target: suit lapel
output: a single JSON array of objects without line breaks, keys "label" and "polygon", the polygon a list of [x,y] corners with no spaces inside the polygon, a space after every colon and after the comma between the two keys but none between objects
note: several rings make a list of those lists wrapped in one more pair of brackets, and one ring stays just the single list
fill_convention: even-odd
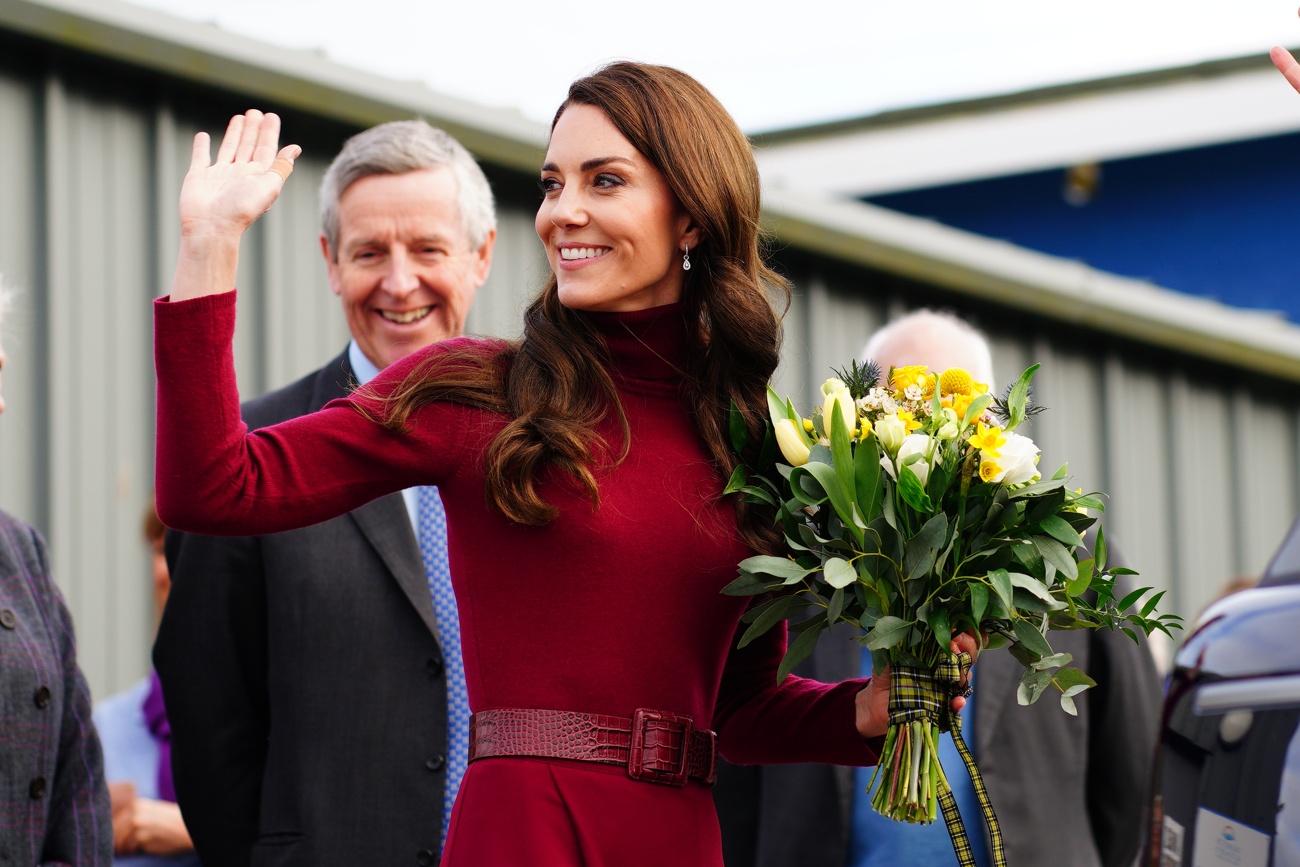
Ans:
[{"label": "suit lapel", "polygon": [[[349,517],[375,550],[435,638],[441,642],[436,623],[431,596],[424,570],[418,544],[402,494],[394,493],[377,499],[349,513]],[[313,396],[313,410],[322,407],[331,400],[347,396],[357,380],[345,352],[321,370]]]},{"label": "suit lapel", "polygon": [[374,548],[434,636],[440,641],[429,587],[423,566],[417,541],[401,493],[394,493],[378,499],[348,513]]}]

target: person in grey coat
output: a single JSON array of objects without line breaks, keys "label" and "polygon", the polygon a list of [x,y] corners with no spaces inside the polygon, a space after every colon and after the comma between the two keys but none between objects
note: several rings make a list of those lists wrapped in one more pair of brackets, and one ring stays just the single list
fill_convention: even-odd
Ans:
[{"label": "person in grey coat", "polygon": [[[1016,693],[1023,667],[1003,649],[983,652],[974,670],[973,714],[964,712],[963,731],[981,771],[1002,830],[1008,864],[1065,867],[1132,867],[1138,856],[1161,701],[1160,683],[1151,653],[1122,633],[1103,629],[1051,633],[1052,649],[1073,654],[1075,664],[1099,683],[1075,698],[1079,716],[1067,715],[1049,693],[1029,707],[1018,707]],[[926,827],[893,823],[871,812],[865,792],[868,775],[826,764],[720,768],[715,791],[727,867],[874,867],[907,862],[932,867],[957,863],[942,821]],[[962,366],[979,381],[992,383],[992,361],[986,338],[958,318],[923,310],[905,316],[872,337],[863,354],[883,367],[925,364],[935,371]],[[829,682],[859,676],[866,661],[852,629],[843,624],[822,638],[812,656],[794,673]],[[982,822],[971,808],[961,810],[980,864],[990,864]],[[966,773],[945,759],[945,767],[957,790]]]},{"label": "person in grey coat", "polygon": [[[76,644],[71,616],[52,578],[46,544],[35,528],[0,510],[0,863],[78,867],[108,867],[112,862],[113,841],[109,796],[104,782],[101,746],[92,722],[89,689],[76,661]],[[10,295],[0,284],[0,324]],[[0,371],[6,356],[0,347]],[[5,407],[0,391],[0,413]]]},{"label": "person in grey coat", "polygon": [[[448,778],[448,688],[438,621],[414,528],[414,509],[396,492],[330,521],[299,530],[253,538],[225,538],[169,533],[166,546],[173,582],[153,651],[172,730],[172,762],[178,801],[204,867],[279,865],[346,867],[365,864],[436,865],[440,848],[440,824],[455,785]],[[341,298],[352,341],[340,356],[292,385],[244,404],[243,419],[253,429],[313,412],[412,352],[460,334],[475,291],[487,278],[496,231],[491,189],[472,157],[450,136],[418,120],[383,124],[350,139],[325,175],[321,193],[323,251],[332,289]]]}]

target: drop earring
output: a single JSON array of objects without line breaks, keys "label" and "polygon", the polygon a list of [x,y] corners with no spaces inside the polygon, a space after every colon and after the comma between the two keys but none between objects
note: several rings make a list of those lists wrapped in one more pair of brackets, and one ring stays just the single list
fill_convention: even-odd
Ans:
[{"label": "drop earring", "polygon": [[685,251],[683,256],[682,267],[683,271],[689,271],[691,267],[689,256],[689,247],[688,243],[685,247]]}]

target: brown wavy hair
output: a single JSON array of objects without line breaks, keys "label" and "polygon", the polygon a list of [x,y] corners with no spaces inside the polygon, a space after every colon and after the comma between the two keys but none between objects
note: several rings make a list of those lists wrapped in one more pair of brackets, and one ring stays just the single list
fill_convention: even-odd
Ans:
[{"label": "brown wavy hair", "polygon": [[[773,298],[788,304],[789,284],[765,264],[760,249],[760,180],[748,141],[716,98],[696,80],[674,68],[619,61],[573,83],[551,127],[571,104],[599,107],[627,140],[660,171],[700,234],[683,289],[683,314],[693,331],[696,349],[690,353],[683,397],[698,410],[691,415],[723,479],[738,464],[728,436],[730,404],[740,408],[756,447],[766,419],[766,386],[779,361],[780,325]],[[537,494],[537,475],[547,465],[566,471],[582,485],[596,507],[600,494],[591,468],[599,439],[595,428],[611,411],[621,420],[624,439],[618,460],[626,453],[631,438],[614,384],[607,370],[608,354],[604,341],[583,312],[567,309],[560,301],[554,274],[525,312],[523,339],[490,357],[470,352],[437,355],[413,369],[401,386],[385,398],[384,424],[404,429],[412,412],[433,401],[453,401],[508,415],[512,420],[495,436],[486,456],[487,500],[513,522],[542,525],[554,518],[557,510]],[[750,504],[736,502],[739,529],[747,544],[768,551],[779,537],[770,515]]]}]

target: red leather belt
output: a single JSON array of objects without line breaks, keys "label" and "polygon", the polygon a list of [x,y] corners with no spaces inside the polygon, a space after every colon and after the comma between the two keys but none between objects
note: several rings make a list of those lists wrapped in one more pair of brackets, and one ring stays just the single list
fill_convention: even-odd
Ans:
[{"label": "red leather belt", "polygon": [[551,710],[499,709],[473,713],[470,724],[469,762],[488,757],[520,756],[577,760],[624,766],[632,779],[684,787],[689,779],[712,786],[716,769],[716,738],[714,732],[695,729],[691,717],[645,709],[636,709],[633,718]]}]

